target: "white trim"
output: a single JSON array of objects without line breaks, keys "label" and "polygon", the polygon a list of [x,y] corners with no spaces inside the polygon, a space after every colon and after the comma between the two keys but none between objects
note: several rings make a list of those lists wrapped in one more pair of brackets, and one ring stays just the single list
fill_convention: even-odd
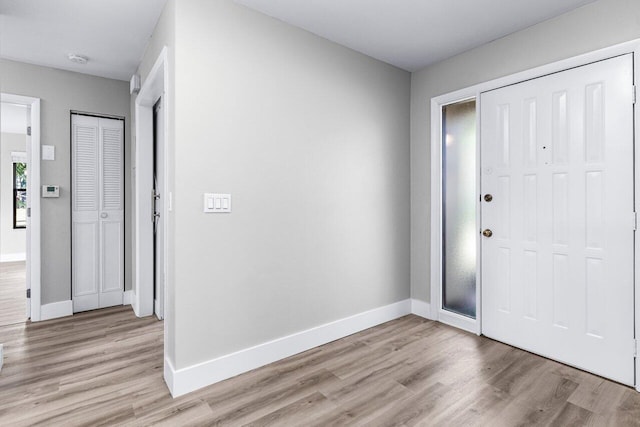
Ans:
[{"label": "white trim", "polygon": [[[443,311],[436,308],[441,306],[433,301],[440,301],[439,295],[441,280],[441,226],[440,193],[441,184],[440,144],[434,142],[440,140],[440,107],[460,99],[476,97],[478,115],[481,108],[480,93],[566,70],[621,55],[632,53],[634,57],[634,81],[636,87],[640,87],[640,70],[640,39],[630,41],[545,65],[469,87],[447,94],[431,98],[431,243],[431,276],[430,280],[433,317],[438,320]],[[640,254],[640,238],[635,238],[635,330],[640,331]],[[477,312],[476,333],[481,334],[481,291],[480,258],[478,262]],[[640,150],[635,150],[635,202],[640,203]],[[638,145],[638,136],[640,128],[640,108],[635,107],[634,111],[635,129],[634,146]],[[636,390],[640,392],[640,357],[636,357]],[[480,132],[478,127],[478,149],[480,148],[479,137]],[[635,206],[635,212],[640,211],[640,206]],[[480,218],[478,218],[478,232],[480,229]],[[635,339],[640,339],[637,331]],[[477,161],[481,160],[478,154]],[[479,250],[478,257],[482,256]]]},{"label": "white trim", "polygon": [[[639,232],[636,230],[635,243],[635,255],[634,259],[635,273],[635,312],[635,342],[636,346],[635,371],[635,388],[640,393],[640,355],[638,352],[638,342],[640,339],[640,247],[640,239]],[[634,209],[637,213],[640,209],[639,202],[640,204],[640,150],[635,149],[634,169],[635,183],[635,204]],[[639,69],[640,59],[640,46],[636,45],[634,51],[634,84],[636,88],[640,85],[640,73]],[[634,146],[638,147],[638,136],[640,132],[640,109],[637,102],[634,108]]]},{"label": "white trim", "polygon": [[72,300],[68,300],[64,301],[58,302],[42,305],[41,310],[41,321],[48,320],[73,315],[73,304]]},{"label": "white trim", "polygon": [[478,330],[478,322],[474,319],[449,311],[445,310],[440,310],[438,314],[438,321],[445,324],[479,335]]},{"label": "white trim", "polygon": [[26,261],[26,253],[13,253],[9,254],[6,254],[0,255],[0,263]]},{"label": "white trim", "polygon": [[128,290],[123,292],[123,305],[132,305],[133,297],[134,299],[134,294],[132,290]]},{"label": "white trim", "polygon": [[27,310],[30,318],[33,322],[42,320],[41,315],[41,222],[40,177],[40,152],[41,134],[40,111],[40,98],[4,93],[0,93],[0,101],[23,105],[30,107],[31,144],[27,152],[30,157],[27,199],[31,212],[28,222],[30,240],[27,245],[28,250],[27,259],[27,281],[26,288],[31,288],[31,300]]},{"label": "white trim", "polygon": [[[164,379],[167,386],[170,392],[174,389],[174,377],[176,371],[173,364],[165,351],[164,364]],[[175,397],[172,393],[172,397]]]},{"label": "white trim", "polygon": [[165,379],[174,398],[198,389],[310,349],[409,314],[411,313],[411,300],[407,299],[396,303],[374,309],[335,321],[226,355],[198,364],[176,370],[165,355]]},{"label": "white trim", "polygon": [[[472,90],[465,89],[437,97],[431,100],[431,185],[431,270],[430,290],[431,294],[431,319],[436,320],[480,335],[481,313],[479,302],[476,308],[476,320],[442,309],[442,294],[441,290],[442,278],[442,148],[441,140],[442,106],[472,99],[476,99],[476,115],[479,119],[479,95]],[[481,290],[480,285],[481,272],[479,263],[481,242],[479,237],[476,242],[478,261],[476,267],[476,302],[480,301]],[[479,171],[480,157],[479,126],[476,133],[476,170]],[[476,218],[476,227],[480,228],[480,210],[478,206]],[[478,178],[476,184],[478,195],[480,190],[480,181]]]},{"label": "white trim", "polygon": [[27,154],[25,151],[19,151],[15,152],[11,152],[11,155],[12,163],[25,163],[28,161]]},{"label": "white trim", "polygon": [[428,319],[433,320],[430,304],[426,302],[415,299],[411,299],[411,313],[418,316]]}]

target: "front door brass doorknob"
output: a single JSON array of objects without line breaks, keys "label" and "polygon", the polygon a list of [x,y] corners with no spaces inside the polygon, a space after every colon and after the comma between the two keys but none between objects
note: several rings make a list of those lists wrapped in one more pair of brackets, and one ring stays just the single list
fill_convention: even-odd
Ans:
[{"label": "front door brass doorknob", "polygon": [[483,236],[487,237],[491,237],[493,233],[492,232],[490,229],[484,229],[486,230],[482,231]]}]

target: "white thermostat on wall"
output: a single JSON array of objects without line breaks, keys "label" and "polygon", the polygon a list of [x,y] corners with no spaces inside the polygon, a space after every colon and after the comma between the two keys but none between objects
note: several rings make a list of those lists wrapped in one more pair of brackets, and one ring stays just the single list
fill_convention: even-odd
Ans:
[{"label": "white thermostat on wall", "polygon": [[45,198],[56,198],[60,197],[60,190],[58,185],[43,185],[42,188],[42,197]]}]

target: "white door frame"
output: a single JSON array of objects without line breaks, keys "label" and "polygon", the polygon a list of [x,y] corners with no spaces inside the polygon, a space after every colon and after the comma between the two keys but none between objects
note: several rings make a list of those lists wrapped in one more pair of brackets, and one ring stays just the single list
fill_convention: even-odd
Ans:
[{"label": "white door frame", "polygon": [[[640,39],[637,39],[581,55],[475,85],[450,93],[431,98],[431,217],[431,252],[430,256],[431,266],[430,288],[431,292],[431,318],[480,335],[482,331],[481,294],[481,257],[479,232],[481,223],[480,209],[477,209],[477,245],[478,249],[476,299],[477,308],[476,320],[471,319],[442,309],[442,181],[442,157],[441,146],[442,106],[472,98],[476,99],[477,127],[477,195],[480,196],[480,109],[480,93],[513,84],[621,55],[630,53],[634,55],[634,84],[637,88],[640,84]],[[640,336],[640,276],[635,274],[635,315],[636,347]],[[640,208],[640,150],[636,149],[634,167],[636,213]],[[634,108],[635,137],[634,146],[638,147],[640,124],[640,108]],[[640,273],[640,240],[636,234],[635,243],[635,271]],[[640,391],[640,356],[636,360],[636,390]]]},{"label": "white door frame", "polygon": [[[136,188],[135,195],[135,216],[136,270],[134,288],[133,307],[137,317],[150,316],[154,314],[154,283],[153,279],[154,261],[152,211],[153,171],[153,145],[154,141],[153,108],[158,99],[162,97],[164,120],[164,139],[163,144],[165,155],[164,165],[165,177],[162,193],[167,199],[163,205],[163,231],[165,238],[163,251],[165,286],[163,292],[156,296],[163,299],[162,307],[166,307],[169,282],[168,267],[168,248],[169,244],[168,227],[168,214],[171,203],[168,185],[169,168],[168,163],[168,100],[169,88],[167,47],[164,47],[143,85],[135,101],[136,122],[135,175]],[[166,342],[166,325],[165,327],[165,344]]]},{"label": "white door frame", "polygon": [[[119,292],[115,291],[103,292],[105,276],[103,226],[108,223],[113,223],[113,218],[105,219],[101,215],[106,213],[103,204],[103,180],[102,171],[104,167],[102,149],[104,143],[102,133],[103,125],[99,124],[102,120],[117,121],[121,127],[121,142],[122,146],[121,161],[124,161],[125,152],[124,143],[124,132],[126,119],[122,116],[70,110],[70,121],[72,129],[71,144],[71,220],[72,224],[71,239],[72,272],[71,297],[74,314],[80,312],[119,305],[123,305],[124,299],[124,267],[125,259],[123,237],[124,239],[125,213],[124,183],[121,188],[121,209],[110,209],[110,214],[121,213],[123,230],[121,232],[120,254],[119,258],[122,263],[119,274],[121,288]],[[78,283],[76,279],[77,267],[75,260],[78,252],[75,235],[75,225],[86,224],[86,216],[83,221],[77,218],[87,213],[75,210],[75,185],[76,165],[75,154],[77,143],[74,127],[78,125],[83,126],[90,126],[95,125],[98,129],[96,136],[96,147],[97,151],[96,160],[99,171],[97,175],[96,190],[98,201],[96,207],[94,220],[97,221],[97,246],[95,255],[97,274],[95,286],[97,291],[92,295],[97,299],[91,300],[89,295],[83,292],[77,295]],[[122,184],[124,181],[125,173],[122,169],[121,174]]]},{"label": "white door frame", "polygon": [[26,256],[29,270],[27,287],[31,289],[30,317],[32,321],[41,321],[41,236],[40,179],[40,139],[41,134],[40,123],[40,98],[5,93],[1,93],[0,98],[2,102],[24,105],[30,107],[31,139],[28,162],[29,169],[28,174],[27,191],[28,205],[30,209],[29,235],[30,239]]}]

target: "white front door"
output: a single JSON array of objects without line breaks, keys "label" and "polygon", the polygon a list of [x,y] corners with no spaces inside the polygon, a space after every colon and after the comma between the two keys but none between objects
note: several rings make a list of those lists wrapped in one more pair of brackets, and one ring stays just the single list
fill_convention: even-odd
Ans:
[{"label": "white front door", "polygon": [[72,295],[74,312],[83,311],[123,304],[124,270],[124,219],[123,178],[123,151],[124,123],[120,120],[73,114],[72,119]]},{"label": "white front door", "polygon": [[633,55],[625,55],[481,94],[481,209],[483,231],[492,236],[482,236],[482,332],[487,336],[626,384],[634,385],[634,240]]}]

